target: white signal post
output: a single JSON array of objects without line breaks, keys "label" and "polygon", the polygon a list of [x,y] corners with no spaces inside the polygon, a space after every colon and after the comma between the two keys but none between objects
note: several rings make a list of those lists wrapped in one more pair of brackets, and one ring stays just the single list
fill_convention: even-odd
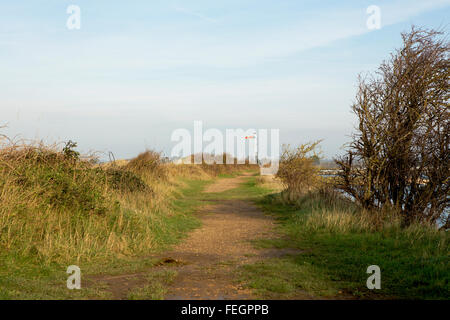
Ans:
[{"label": "white signal post", "polygon": [[259,164],[258,157],[258,146],[257,135],[256,131],[255,131],[252,136],[245,136],[245,139],[254,139],[255,143],[254,141],[254,147],[256,159],[256,164]]}]

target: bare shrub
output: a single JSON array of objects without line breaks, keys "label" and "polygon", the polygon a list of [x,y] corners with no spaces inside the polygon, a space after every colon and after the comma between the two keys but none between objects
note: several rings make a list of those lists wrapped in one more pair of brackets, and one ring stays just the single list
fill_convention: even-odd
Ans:
[{"label": "bare shrub", "polygon": [[317,147],[321,141],[319,141],[303,144],[296,148],[292,148],[288,145],[283,145],[282,152],[280,158],[279,169],[276,176],[282,183],[290,196],[300,195],[312,190],[318,186],[321,180],[320,176],[318,174],[319,169],[316,163],[319,154],[317,151]]},{"label": "bare shrub", "polygon": [[424,30],[413,27],[410,32],[402,34],[403,46],[392,54],[389,60],[383,62],[375,75],[359,78],[359,89],[352,109],[360,122],[346,155],[336,160],[341,170],[337,186],[342,190],[352,195],[364,208],[374,211],[381,210],[385,212],[394,211],[400,213],[405,224],[409,224],[416,220],[434,223],[440,218],[444,220],[444,226],[449,227],[448,214],[446,218],[443,211],[449,207],[449,178],[450,174],[449,129],[449,112],[448,107],[450,78],[449,43],[441,37],[442,33],[432,30]]}]

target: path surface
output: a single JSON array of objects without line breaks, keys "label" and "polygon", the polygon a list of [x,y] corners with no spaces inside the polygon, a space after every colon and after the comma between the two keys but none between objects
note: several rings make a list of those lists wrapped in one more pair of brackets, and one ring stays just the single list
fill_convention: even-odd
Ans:
[{"label": "path surface", "polygon": [[[188,238],[172,250],[165,253],[163,260],[176,262],[167,267],[177,271],[177,276],[169,287],[164,299],[249,299],[256,298],[250,290],[241,287],[237,280],[237,270],[241,265],[248,264],[267,258],[297,253],[287,249],[256,249],[250,241],[263,238],[271,238],[275,236],[273,219],[263,213],[253,204],[248,200],[224,200],[220,198],[220,193],[237,187],[249,177],[245,175],[240,177],[221,179],[207,187],[205,193],[217,193],[217,198],[210,201],[211,195],[207,196],[209,203],[199,210],[199,215],[203,226],[191,232]],[[101,279],[112,289],[114,299],[122,299],[126,298],[127,287],[136,285],[143,275],[136,274],[132,275],[115,276]]]},{"label": "path surface", "polygon": [[222,179],[217,181],[217,182],[210,185],[206,188],[204,192],[209,193],[214,193],[223,192],[237,187],[242,183],[244,182],[246,177],[248,177],[248,173],[238,177]]},{"label": "path surface", "polygon": [[[187,263],[178,268],[178,275],[168,292],[165,299],[248,299],[255,298],[250,291],[239,286],[236,281],[236,270],[239,266],[257,261],[262,259],[287,254],[286,250],[258,250],[251,244],[251,240],[273,237],[274,220],[265,215],[254,205],[250,201],[240,200],[216,200],[214,204],[205,206],[201,211],[203,226],[192,232],[187,240],[178,246],[170,253],[170,257]],[[222,179],[206,188],[206,193],[221,192],[237,187],[246,180],[246,176],[236,178]]]},{"label": "path surface", "polygon": [[191,233],[190,237],[173,251],[170,256],[187,264],[179,268],[177,276],[165,299],[245,299],[251,297],[251,293],[235,284],[234,271],[237,266],[257,259],[260,252],[254,248],[249,241],[267,235],[272,227],[272,221],[261,213],[256,207],[246,201],[234,200],[224,200],[212,205],[207,205],[202,210],[202,217],[203,226]]}]

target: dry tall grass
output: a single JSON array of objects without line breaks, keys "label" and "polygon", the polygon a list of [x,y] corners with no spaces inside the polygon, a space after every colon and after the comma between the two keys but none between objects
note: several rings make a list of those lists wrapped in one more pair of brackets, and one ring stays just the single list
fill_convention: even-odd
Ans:
[{"label": "dry tall grass", "polygon": [[250,164],[248,158],[242,160],[243,163],[239,163],[238,159],[229,154],[225,153],[218,155],[204,153],[202,154],[194,154],[190,156],[191,163],[194,164],[196,160],[202,163],[195,164],[198,166],[204,171],[211,175],[215,176],[223,174],[230,174],[234,172],[239,171],[253,169],[259,169],[258,165],[254,164]]},{"label": "dry tall grass", "polygon": [[69,152],[57,146],[46,146],[42,144],[17,144],[5,143],[0,148],[0,255],[11,255],[33,259],[42,263],[71,263],[83,261],[91,262],[120,257],[141,255],[154,251],[170,231],[169,218],[175,215],[171,200],[177,195],[173,192],[180,187],[179,177],[194,179],[209,179],[223,169],[213,168],[206,170],[204,166],[178,166],[171,164],[163,164],[158,153],[151,151],[144,152],[122,166],[112,165],[95,165],[87,159],[81,159],[77,153]]}]

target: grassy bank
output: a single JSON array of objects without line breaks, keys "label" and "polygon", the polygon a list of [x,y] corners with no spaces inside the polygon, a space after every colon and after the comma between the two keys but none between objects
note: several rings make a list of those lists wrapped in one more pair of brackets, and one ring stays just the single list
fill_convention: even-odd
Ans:
[{"label": "grassy bank", "polygon": [[[78,255],[79,259],[70,259],[63,247],[59,253],[59,259],[52,260],[50,256],[45,258],[39,256],[38,252],[25,252],[16,247],[0,253],[0,299],[31,299],[112,298],[108,289],[96,283],[92,284],[85,280],[92,275],[99,275],[106,274],[110,275],[140,272],[147,272],[150,287],[157,291],[161,291],[161,286],[153,281],[160,279],[151,272],[151,268],[159,263],[159,259],[152,257],[172,245],[178,243],[192,229],[201,225],[199,221],[195,216],[194,212],[197,204],[188,197],[190,193],[200,191],[209,180],[192,180],[182,179],[173,188],[173,193],[168,195],[170,200],[164,211],[154,211],[151,216],[143,211],[133,211],[126,209],[127,218],[122,218],[132,229],[137,227],[126,219],[136,219],[135,223],[144,222],[153,228],[144,229],[147,234],[138,235],[152,239],[151,243],[136,244],[136,250],[131,246],[126,249],[126,239],[132,239],[138,236],[133,232],[138,232],[142,227],[136,231],[122,230],[123,251],[116,251],[106,248],[96,251],[94,247],[88,256]],[[66,267],[72,264],[78,265],[82,272],[82,284],[83,290],[67,290],[66,285]],[[96,227],[92,226],[89,232],[115,233],[106,223]],[[85,233],[86,240],[81,239],[78,241],[89,241],[95,234]],[[106,247],[109,237],[105,236],[103,238],[99,236],[97,242],[104,241]],[[50,241],[41,243],[43,247],[52,245]],[[130,293],[130,298],[136,298],[136,293]],[[155,291],[147,297],[155,297]],[[81,224],[86,221],[78,221]]]},{"label": "grassy bank", "polygon": [[[264,298],[300,298],[317,297],[381,299],[390,298],[425,299],[449,299],[450,286],[449,261],[449,233],[421,225],[412,225],[406,228],[400,227],[400,221],[392,217],[384,219],[369,217],[352,203],[341,198],[315,192],[299,197],[295,204],[283,202],[283,193],[276,193],[262,197],[257,201],[267,214],[273,215],[277,219],[280,238],[258,241],[257,246],[268,248],[295,248],[299,252],[280,258],[274,258],[256,264],[245,266],[242,271],[241,279],[248,287],[253,288]],[[369,276],[366,272],[369,265],[378,265],[381,270],[381,290],[368,290],[365,282]]]},{"label": "grassy bank", "polygon": [[[201,225],[193,214],[200,203],[191,196],[200,192],[202,188],[221,174],[231,174],[238,169],[234,166],[178,166],[162,163],[158,154],[153,152],[146,152],[131,160],[119,164],[98,165],[87,159],[81,159],[73,149],[67,148],[63,149],[38,145],[6,146],[0,148],[0,299],[83,298],[110,298],[105,288],[93,285],[81,290],[67,290],[65,285],[67,277],[66,268],[70,265],[77,265],[81,268],[83,277],[96,274],[109,274],[133,272],[145,269],[159,262],[151,256],[178,242],[190,230]],[[140,292],[130,293],[130,298],[137,298]],[[149,274],[148,279],[159,279],[162,277]],[[160,288],[152,285],[147,290]]]}]

